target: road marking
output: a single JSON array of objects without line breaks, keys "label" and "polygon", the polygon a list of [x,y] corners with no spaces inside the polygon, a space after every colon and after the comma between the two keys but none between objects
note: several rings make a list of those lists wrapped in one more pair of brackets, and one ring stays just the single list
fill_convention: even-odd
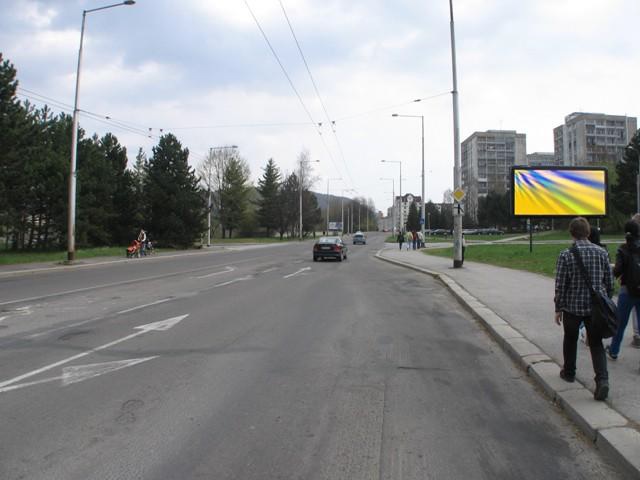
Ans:
[{"label": "road marking", "polygon": [[152,331],[166,331],[188,316],[188,314],[171,318],[161,321],[133,327],[139,331],[103,345],[48,365],[6,381],[0,383],[0,389],[13,384],[22,380],[52,369],[59,366],[89,355],[93,353],[97,352]]},{"label": "road marking", "polygon": [[201,276],[196,277],[194,277],[199,279],[206,278],[222,274],[231,272],[236,270],[236,268],[231,266],[227,266],[224,270]]},{"label": "road marking", "polygon": [[58,380],[62,380],[62,385],[65,386],[109,373],[159,357],[157,356],[131,359],[101,363],[98,363],[76,366],[65,367],[61,376],[47,378],[35,381],[12,385],[0,389],[0,393],[11,391]]},{"label": "road marking", "polygon": [[116,311],[116,315],[127,313],[144,308],[155,305],[167,302],[168,301],[174,300],[176,298],[168,298],[160,300],[157,301],[142,305],[134,307],[124,310],[117,312]]},{"label": "road marking", "polygon": [[243,281],[251,280],[253,278],[251,275],[247,275],[249,276],[242,277],[222,283],[214,285],[214,289],[216,287],[220,287],[225,286]]},{"label": "road marking", "polygon": [[[60,292],[39,296],[25,298],[3,302],[0,302],[0,306],[26,302],[36,300],[44,299],[83,292],[116,286],[126,285],[136,283],[172,277],[205,270],[209,270],[217,266],[208,266],[194,269],[165,274],[158,275],[103,284]],[[253,257],[245,260],[236,260],[233,264],[250,262],[264,257]],[[229,264],[216,265],[219,266],[225,266]]]},{"label": "road marking", "polygon": [[278,270],[278,268],[276,267],[272,267],[274,268],[270,268],[260,272],[260,273],[265,274],[263,273],[267,273]]},{"label": "road marking", "polygon": [[7,318],[9,317],[7,316],[3,316],[1,317],[0,318],[0,322],[1,322]]},{"label": "road marking", "polygon": [[286,279],[292,277],[301,273],[305,271],[307,271],[311,270],[311,267],[305,267],[291,274],[287,275],[282,278]]}]

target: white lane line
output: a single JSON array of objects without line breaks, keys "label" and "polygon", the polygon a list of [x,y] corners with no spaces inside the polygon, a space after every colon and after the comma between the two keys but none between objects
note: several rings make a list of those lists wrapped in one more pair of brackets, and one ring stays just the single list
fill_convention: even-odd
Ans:
[{"label": "white lane line", "polygon": [[1,322],[7,318],[9,317],[7,316],[3,316],[1,317],[0,318],[0,322]]},{"label": "white lane line", "polygon": [[292,277],[301,273],[305,271],[307,271],[311,270],[311,267],[305,267],[291,274],[287,275],[282,278],[286,279]]},{"label": "white lane line", "polygon": [[215,272],[210,274],[194,277],[198,279],[206,278],[226,273],[232,272],[236,270],[236,268],[231,266],[229,266],[224,269],[226,270]]},{"label": "white lane line", "polygon": [[260,272],[260,273],[265,274],[263,273],[267,273],[278,270],[278,268],[274,267],[272,268],[270,268]]},{"label": "white lane line", "polygon": [[168,298],[138,306],[127,309],[117,312],[116,311],[116,315],[118,315],[131,312],[137,310],[151,306],[163,303],[173,300],[175,300],[175,298]]},{"label": "white lane line", "polygon": [[159,356],[152,356],[141,358],[131,359],[109,362],[75,366],[65,367],[61,376],[52,377],[30,382],[22,383],[8,386],[0,389],[0,393],[6,392],[45,383],[54,381],[61,380],[64,386],[79,382],[141,363],[157,358]]},{"label": "white lane line", "polygon": [[220,287],[229,285],[243,281],[251,280],[253,278],[251,275],[247,275],[249,276],[242,277],[222,283],[214,285],[214,287]]},{"label": "white lane line", "polygon": [[[178,276],[199,271],[208,270],[217,266],[207,266],[194,269],[159,275],[138,278],[124,281],[101,284],[93,286],[70,290],[44,295],[25,298],[3,302],[0,302],[0,306],[37,300],[84,292],[88,291],[117,286],[122,286],[130,284]],[[233,264],[250,262],[261,258],[263,257],[255,257],[243,260],[236,260]],[[226,266],[224,264],[218,266]]]},{"label": "white lane line", "polygon": [[188,314],[165,320],[135,327],[133,327],[139,331],[103,345],[78,354],[48,365],[6,381],[0,383],[0,389],[13,384],[22,380],[44,372],[91,354],[105,349],[123,342],[152,331],[165,331],[173,326],[188,316]]}]

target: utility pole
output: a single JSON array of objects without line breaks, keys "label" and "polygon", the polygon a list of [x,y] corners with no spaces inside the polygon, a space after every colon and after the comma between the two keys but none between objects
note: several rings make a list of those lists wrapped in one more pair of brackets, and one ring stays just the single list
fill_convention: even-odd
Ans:
[{"label": "utility pole", "polygon": [[[460,164],[461,150],[459,130],[459,112],[457,82],[456,52],[455,47],[455,35],[453,9],[452,0],[449,0],[450,8],[450,28],[451,44],[452,68],[453,90],[452,90],[454,142],[454,190],[461,188],[461,166]],[[453,268],[462,268],[462,216],[460,211],[454,212],[454,249]]]}]

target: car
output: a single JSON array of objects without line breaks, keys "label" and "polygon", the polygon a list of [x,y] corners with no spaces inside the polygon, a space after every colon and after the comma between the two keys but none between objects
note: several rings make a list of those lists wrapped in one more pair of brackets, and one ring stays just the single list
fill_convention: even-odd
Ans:
[{"label": "car", "polygon": [[346,245],[340,236],[324,236],[319,238],[313,247],[313,262],[320,260],[318,259],[334,258],[341,262],[342,260],[346,260],[348,250]]},{"label": "car", "polygon": [[359,244],[366,245],[366,236],[361,232],[356,232],[353,236],[353,243],[354,245]]}]

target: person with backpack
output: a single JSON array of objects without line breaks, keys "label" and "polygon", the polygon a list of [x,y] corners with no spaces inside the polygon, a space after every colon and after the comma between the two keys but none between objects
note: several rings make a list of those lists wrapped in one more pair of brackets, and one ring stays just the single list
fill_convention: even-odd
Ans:
[{"label": "person with backpack", "polygon": [[402,251],[402,246],[405,238],[403,233],[401,232],[403,231],[399,231],[397,237],[397,241],[399,245],[399,250]]},{"label": "person with backpack", "polygon": [[611,298],[613,290],[613,278],[607,253],[601,248],[588,241],[590,226],[586,218],[578,217],[571,220],[568,228],[574,242],[573,246],[562,251],[557,259],[554,302],[555,306],[555,321],[557,325],[563,325],[564,334],[563,341],[563,352],[564,364],[560,372],[560,377],[567,382],[571,383],[575,381],[578,337],[581,323],[585,325],[595,377],[596,387],[594,393],[594,400],[603,401],[608,397],[609,387],[607,360],[600,330],[594,327],[591,316],[592,312],[591,290],[595,289]]},{"label": "person with backpack", "polygon": [[614,272],[615,277],[620,278],[621,287],[618,298],[618,330],[607,349],[607,353],[612,360],[617,360],[620,353],[621,344],[631,311],[635,308],[636,312],[640,311],[640,225],[632,220],[624,225],[626,243],[620,246],[617,251]]}]

